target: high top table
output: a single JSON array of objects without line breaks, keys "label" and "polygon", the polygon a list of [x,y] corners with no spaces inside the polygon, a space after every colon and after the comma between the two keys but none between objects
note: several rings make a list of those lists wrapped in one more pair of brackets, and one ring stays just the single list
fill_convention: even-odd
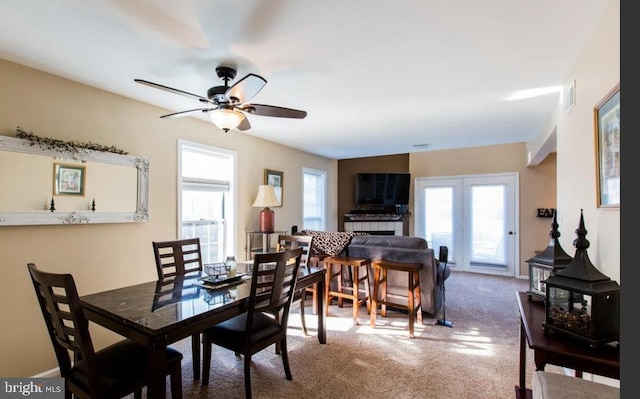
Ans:
[{"label": "high top table", "polygon": [[515,386],[516,398],[532,398],[531,390],[525,388],[526,380],[526,344],[534,351],[534,360],[537,370],[544,370],[546,364],[553,364],[561,367],[565,367],[575,370],[576,377],[582,377],[582,372],[587,372],[620,380],[620,354],[619,345],[615,344],[603,345],[597,349],[591,348],[588,344],[554,331],[544,332],[542,325],[546,317],[544,304],[541,300],[529,298],[527,292],[516,292],[516,295],[520,313],[520,348],[519,371],[519,385]]}]

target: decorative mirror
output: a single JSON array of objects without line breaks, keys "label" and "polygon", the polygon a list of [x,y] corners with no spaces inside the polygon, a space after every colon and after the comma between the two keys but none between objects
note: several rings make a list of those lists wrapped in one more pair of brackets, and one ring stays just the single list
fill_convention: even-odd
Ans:
[{"label": "decorative mirror", "polygon": [[149,160],[145,158],[70,146],[69,150],[37,143],[16,137],[0,136],[0,221],[0,226],[142,222],[148,221],[149,179]]}]

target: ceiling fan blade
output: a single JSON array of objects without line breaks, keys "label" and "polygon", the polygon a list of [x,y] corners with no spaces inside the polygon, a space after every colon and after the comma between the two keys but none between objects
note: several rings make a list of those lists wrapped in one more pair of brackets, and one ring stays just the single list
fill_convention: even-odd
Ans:
[{"label": "ceiling fan blade", "polygon": [[215,108],[197,108],[199,109],[194,109],[177,112],[161,116],[159,117],[162,118],[177,118],[187,116],[191,113],[193,113],[199,111],[205,113],[217,109]]},{"label": "ceiling fan blade", "polygon": [[291,118],[295,118],[302,119],[307,116],[307,112],[305,111],[275,106],[259,104],[247,104],[239,108],[246,112],[257,115],[274,117]]},{"label": "ceiling fan blade", "polygon": [[177,94],[194,99],[204,103],[208,103],[215,104],[215,103],[205,97],[177,89],[166,86],[148,81],[140,79],[134,79],[135,82],[172,93]]},{"label": "ceiling fan blade", "polygon": [[252,98],[266,85],[267,81],[262,77],[258,75],[250,73],[234,84],[226,91],[225,95],[229,100],[236,99],[240,104],[250,100]]},{"label": "ceiling fan blade", "polygon": [[250,122],[249,124],[248,118],[245,117],[239,125],[238,124],[237,130],[241,131],[245,131],[250,129],[251,127]]}]

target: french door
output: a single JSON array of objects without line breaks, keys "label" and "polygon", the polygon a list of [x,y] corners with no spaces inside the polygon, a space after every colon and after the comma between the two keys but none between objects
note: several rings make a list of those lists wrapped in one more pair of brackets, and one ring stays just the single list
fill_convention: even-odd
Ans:
[{"label": "french door", "polygon": [[440,246],[447,246],[449,250],[448,264],[452,269],[498,275],[514,276],[519,255],[519,247],[516,235],[518,224],[518,186],[518,173],[508,173],[506,174],[474,175],[438,178],[417,178],[415,186],[416,222],[416,235],[425,238],[438,257]]}]

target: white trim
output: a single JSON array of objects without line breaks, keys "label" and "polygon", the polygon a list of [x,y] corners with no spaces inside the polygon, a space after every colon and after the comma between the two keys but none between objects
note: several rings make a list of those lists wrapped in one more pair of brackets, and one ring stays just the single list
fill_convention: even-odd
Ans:
[{"label": "white trim", "polygon": [[58,367],[51,369],[38,374],[31,377],[32,378],[57,378],[61,377],[59,367]]}]

